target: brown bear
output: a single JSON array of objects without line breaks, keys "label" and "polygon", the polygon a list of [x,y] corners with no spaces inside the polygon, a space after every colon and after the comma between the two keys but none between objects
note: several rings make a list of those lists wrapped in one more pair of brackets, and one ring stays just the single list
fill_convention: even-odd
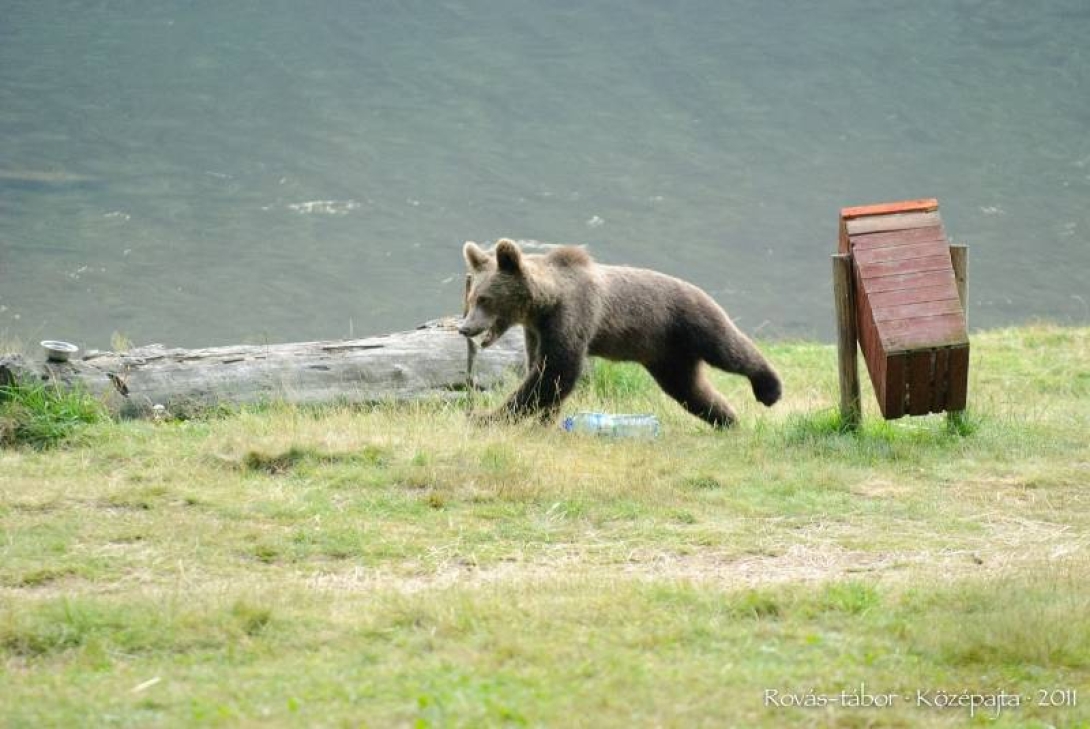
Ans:
[{"label": "brown bear", "polygon": [[781,397],[781,380],[772,366],[710,296],[689,282],[651,270],[597,263],[580,247],[559,247],[543,255],[524,254],[515,242],[502,238],[490,252],[468,241],[462,250],[470,275],[466,315],[458,331],[470,339],[484,333],[481,345],[487,347],[515,323],[524,326],[528,373],[523,382],[491,419],[512,419],[534,415],[545,421],[554,418],[563,400],[573,391],[587,354],[612,359],[643,364],[663,390],[690,412],[717,427],[728,427],[736,420],[733,410],[702,373],[701,362],[748,377],[757,400],[770,407]]}]

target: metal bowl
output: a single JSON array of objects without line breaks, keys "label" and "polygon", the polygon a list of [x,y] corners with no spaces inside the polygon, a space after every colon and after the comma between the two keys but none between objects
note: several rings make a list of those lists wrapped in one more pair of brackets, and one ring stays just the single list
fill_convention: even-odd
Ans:
[{"label": "metal bowl", "polygon": [[40,343],[49,361],[60,362],[68,361],[70,357],[80,350],[76,345],[67,342],[54,340],[45,340]]}]

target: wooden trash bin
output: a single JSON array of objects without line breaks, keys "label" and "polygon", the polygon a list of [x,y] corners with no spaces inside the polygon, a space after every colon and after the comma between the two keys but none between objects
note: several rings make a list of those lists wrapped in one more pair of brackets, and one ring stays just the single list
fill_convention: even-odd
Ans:
[{"label": "wooden trash bin", "polygon": [[[966,407],[969,355],[964,296],[964,247],[950,247],[939,214],[937,200],[927,199],[845,208],[840,213],[839,257],[850,270],[844,277],[851,291],[838,296],[838,306],[852,306],[850,315],[837,318],[842,330],[849,319],[865,359],[882,415],[887,419],[945,411],[960,411]],[[855,368],[853,342],[850,367]],[[857,393],[854,417],[859,418]],[[845,362],[841,361],[843,389]]]}]

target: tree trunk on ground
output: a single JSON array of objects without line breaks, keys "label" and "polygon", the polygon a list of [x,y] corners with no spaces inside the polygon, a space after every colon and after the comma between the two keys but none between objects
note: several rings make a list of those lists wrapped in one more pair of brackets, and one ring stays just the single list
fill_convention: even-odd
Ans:
[{"label": "tree trunk on ground", "polygon": [[521,327],[474,356],[470,384],[467,340],[456,332],[456,318],[432,321],[412,331],[348,340],[260,345],[242,345],[186,350],[154,344],[122,352],[91,352],[70,362],[57,363],[16,355],[0,356],[0,385],[21,381],[47,381],[67,387],[79,387],[103,398],[113,411],[129,418],[162,413],[178,415],[213,406],[274,402],[298,404],[359,403],[455,396],[470,389],[487,389],[500,383],[508,372],[523,368],[524,353]]}]

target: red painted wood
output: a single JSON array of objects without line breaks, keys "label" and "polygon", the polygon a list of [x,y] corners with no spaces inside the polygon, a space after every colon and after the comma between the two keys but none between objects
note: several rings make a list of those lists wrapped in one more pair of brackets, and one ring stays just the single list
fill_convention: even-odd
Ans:
[{"label": "red painted wood", "polygon": [[887,322],[948,314],[959,314],[962,310],[960,300],[956,297],[941,300],[913,302],[895,306],[877,307],[871,303],[875,322],[880,326]]},{"label": "red painted wood", "polygon": [[953,273],[948,252],[927,257],[869,263],[856,263],[865,282],[870,279],[879,278],[893,275],[931,271],[948,271]]},{"label": "red painted wood", "polygon": [[943,346],[954,346],[966,343],[967,339],[963,315],[959,313],[882,322],[880,331],[882,346],[886,353],[905,351],[920,348]]},{"label": "red painted wood", "polygon": [[864,249],[855,249],[854,253],[855,259],[859,264],[912,259],[933,256],[949,256],[949,247],[945,240],[932,240],[923,242],[894,246],[887,246]]},{"label": "red painted wood", "polygon": [[953,299],[958,299],[958,293],[954,281],[935,286],[919,287],[875,292],[871,292],[868,297],[871,306],[878,309],[912,303]]},{"label": "red painted wood", "polygon": [[934,363],[932,396],[930,408],[930,412],[942,412],[945,408],[949,388],[948,371],[950,348],[939,348],[934,350],[935,358]]},{"label": "red painted wood", "polygon": [[941,223],[937,212],[921,212],[917,213],[894,214],[886,216],[865,217],[846,220],[845,225],[846,231],[849,237],[870,233],[905,230],[910,229],[935,226]]},{"label": "red painted wood", "polygon": [[928,349],[922,349],[908,353],[908,365],[907,412],[911,415],[923,415],[930,412],[933,386],[934,356],[934,350]]},{"label": "red painted wood", "polygon": [[936,200],[919,200],[843,209],[841,213],[839,249],[853,256],[858,337],[883,416],[889,418],[964,408],[967,388],[968,342],[963,305],[959,298],[949,251]]},{"label": "red painted wood", "polygon": [[956,283],[952,270],[939,270],[895,275],[870,280],[866,282],[866,287],[869,293],[922,288],[949,284],[954,286],[956,291]]},{"label": "red painted wood", "polygon": [[934,211],[938,209],[938,200],[933,198],[920,199],[882,203],[860,206],[846,207],[841,209],[840,218],[846,220],[860,217],[878,215],[888,215],[893,213],[922,212]]},{"label": "red painted wood", "polygon": [[852,236],[850,240],[853,252],[863,249],[891,246],[896,246],[931,240],[947,240],[942,224],[931,226],[904,230],[863,234]]},{"label": "red painted wood", "polygon": [[953,411],[964,410],[967,402],[967,392],[970,346],[967,342],[963,347],[955,347],[950,350],[949,369],[948,376],[949,390],[947,396],[946,409]]},{"label": "red painted wood", "polygon": [[885,412],[885,405],[883,400],[885,389],[887,362],[882,347],[879,333],[873,317],[873,310],[866,299],[868,295],[856,269],[855,274],[856,282],[857,334],[874,390],[879,400],[880,408]]},{"label": "red painted wood", "polygon": [[884,401],[884,407],[880,406],[883,416],[887,419],[899,418],[905,414],[906,363],[907,355],[902,352],[891,355],[886,358],[886,374],[883,393],[880,397],[880,405]]}]

